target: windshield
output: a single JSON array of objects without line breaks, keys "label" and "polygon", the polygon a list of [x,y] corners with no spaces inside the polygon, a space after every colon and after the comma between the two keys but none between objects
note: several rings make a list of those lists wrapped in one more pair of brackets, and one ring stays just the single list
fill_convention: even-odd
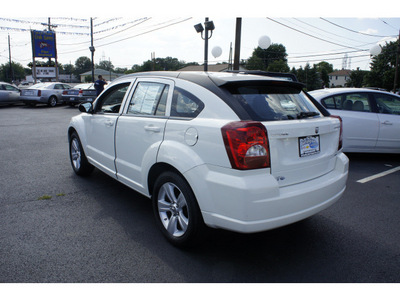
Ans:
[{"label": "windshield", "polygon": [[286,120],[297,119],[320,116],[320,112],[318,110],[308,98],[301,90],[294,87],[280,86],[251,86],[247,85],[245,86],[237,86],[228,88],[229,91],[249,113],[253,120],[260,121]]}]

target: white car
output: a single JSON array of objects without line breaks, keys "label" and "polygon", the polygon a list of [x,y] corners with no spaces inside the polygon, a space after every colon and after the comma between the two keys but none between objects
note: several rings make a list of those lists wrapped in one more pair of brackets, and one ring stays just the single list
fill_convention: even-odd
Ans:
[{"label": "white car", "polygon": [[72,118],[68,131],[70,158],[73,170],[79,175],[88,175],[95,167],[140,193],[151,198],[157,223],[165,236],[174,245],[183,246],[195,242],[201,235],[203,225],[245,233],[259,232],[293,223],[311,216],[330,206],[339,199],[345,190],[348,173],[348,159],[341,151],[341,120],[331,116],[320,104],[306,96],[300,83],[269,77],[228,73],[150,72],[124,76],[113,81],[94,102],[81,104],[79,108],[83,113]]},{"label": "white car", "polygon": [[392,93],[382,91],[363,88],[334,88],[330,89],[323,89],[310,92],[313,97],[329,110],[331,114],[340,116],[343,121],[343,152],[350,152],[391,153],[400,153],[400,97]]}]

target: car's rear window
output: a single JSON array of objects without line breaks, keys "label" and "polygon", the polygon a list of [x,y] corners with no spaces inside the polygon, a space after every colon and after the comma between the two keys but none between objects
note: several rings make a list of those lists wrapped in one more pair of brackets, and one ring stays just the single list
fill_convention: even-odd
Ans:
[{"label": "car's rear window", "polygon": [[317,117],[321,114],[302,90],[295,87],[287,86],[261,85],[241,85],[239,86],[229,86],[227,89],[238,101],[246,110],[253,119],[253,120],[262,121],[287,120],[309,117]]}]

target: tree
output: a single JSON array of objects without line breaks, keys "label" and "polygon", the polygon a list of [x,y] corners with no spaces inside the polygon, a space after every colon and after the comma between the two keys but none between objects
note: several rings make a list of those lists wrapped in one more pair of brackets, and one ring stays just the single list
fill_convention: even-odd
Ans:
[{"label": "tree", "polygon": [[96,64],[95,67],[96,68],[102,69],[108,71],[113,71],[114,69],[114,65],[110,62],[112,61],[103,60],[98,63],[100,64]]},{"label": "tree", "polygon": [[138,64],[133,65],[131,69],[124,72],[126,73],[126,74],[138,72],[153,71],[175,71],[189,65],[198,65],[198,63],[187,63],[183,61],[179,61],[177,58],[167,57],[165,58],[157,58],[153,60],[149,60],[145,61],[142,65],[136,65]]},{"label": "tree", "polygon": [[118,67],[114,69],[114,72],[120,74],[127,74],[125,73],[129,70],[126,68],[122,68]]},{"label": "tree", "polygon": [[[287,57],[286,48],[281,44],[272,44],[267,49],[263,49],[258,47],[253,51],[252,55],[248,60],[248,62],[245,67],[250,70],[254,70],[255,69],[267,71],[273,71],[268,67],[275,61],[282,61],[279,65],[286,64],[287,66]],[[289,70],[289,66],[285,67],[285,69]],[[273,68],[277,67],[274,63]],[[261,59],[261,64],[260,62]]]},{"label": "tree", "polygon": [[365,86],[365,79],[367,75],[370,72],[361,70],[358,67],[357,70],[352,71],[350,75],[350,78],[346,84],[346,86],[351,87],[361,87]]},{"label": "tree", "polygon": [[325,87],[329,87],[330,79],[329,81],[329,76],[328,74],[333,72],[333,65],[328,63],[328,62],[323,61],[315,65],[317,71],[320,75],[322,82]]},{"label": "tree", "polygon": [[[394,83],[395,72],[396,58],[396,54],[398,47],[399,40],[395,42],[391,42],[382,47],[382,53],[372,58],[371,71],[366,76],[366,83],[368,86],[377,87],[383,88],[389,90],[393,89]],[[400,77],[399,75],[397,86],[399,86],[400,82]]]},{"label": "tree", "polygon": [[60,72],[62,74],[73,74],[75,70],[75,69],[74,65],[70,64],[65,64],[64,66],[63,64],[63,68],[62,73],[60,69]]},{"label": "tree", "polygon": [[308,62],[303,70],[302,66],[297,70],[295,74],[300,82],[304,83],[306,86],[306,90],[310,91],[321,88],[323,84],[318,71],[317,70],[317,66],[314,64],[312,69]]},{"label": "tree", "polygon": [[92,67],[91,59],[87,57],[82,56],[77,59],[75,63],[75,70],[74,74],[78,76],[79,78],[80,74],[90,71]]},{"label": "tree", "polygon": [[268,67],[268,71],[273,72],[279,72],[286,73],[290,70],[288,65],[287,62],[286,62],[282,60],[276,60],[272,62],[271,62]]},{"label": "tree", "polygon": [[21,80],[25,78],[26,73],[24,67],[19,63],[11,62],[12,72],[11,72],[10,68],[10,64],[8,63],[0,65],[0,80],[2,81],[11,82],[14,80]]},{"label": "tree", "polygon": [[245,67],[249,70],[264,70],[265,65],[264,67],[263,61],[261,58],[255,55],[252,55],[247,61],[247,62],[245,65]]}]

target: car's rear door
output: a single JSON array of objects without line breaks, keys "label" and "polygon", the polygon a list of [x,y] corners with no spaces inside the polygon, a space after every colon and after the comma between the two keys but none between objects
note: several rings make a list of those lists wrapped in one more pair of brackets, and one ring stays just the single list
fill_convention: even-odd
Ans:
[{"label": "car's rear door", "polygon": [[128,81],[112,86],[96,101],[93,114],[88,114],[83,116],[85,124],[87,143],[86,156],[91,163],[103,171],[111,176],[116,176],[115,163],[115,147],[114,143],[115,139],[115,129],[123,101],[128,91],[131,81]]},{"label": "car's rear door", "polygon": [[167,121],[167,107],[172,97],[174,86],[174,81],[166,79],[142,78],[136,80],[134,90],[118,122],[116,130],[116,138],[115,143],[116,147],[116,166],[118,179],[136,190],[146,193],[147,171],[156,161],[158,150],[163,140],[165,125]]}]

